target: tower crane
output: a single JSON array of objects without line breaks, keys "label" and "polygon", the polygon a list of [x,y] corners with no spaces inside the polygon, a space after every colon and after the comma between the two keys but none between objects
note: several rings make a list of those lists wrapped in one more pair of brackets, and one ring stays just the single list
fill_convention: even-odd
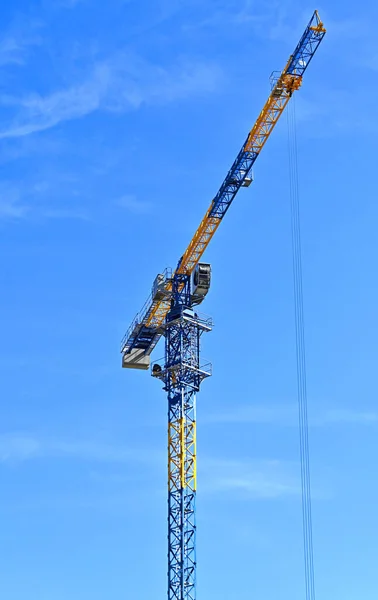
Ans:
[{"label": "tower crane", "polygon": [[[146,302],[131,324],[121,343],[122,364],[124,368],[151,370],[151,375],[161,381],[168,397],[168,600],[196,600],[196,535],[195,512],[196,486],[196,395],[203,380],[212,374],[211,363],[203,364],[200,355],[200,341],[202,334],[212,330],[212,319],[198,313],[196,308],[204,299],[210,287],[211,265],[200,260],[241,187],[249,187],[252,182],[252,167],[294,92],[301,86],[303,76],[326,32],[318,13],[315,10],[300,40],[282,72],[271,74],[271,92],[264,106],[194,235],[174,270],[166,269],[156,276]],[[151,364],[151,354],[162,335],[165,339],[165,358]]]}]

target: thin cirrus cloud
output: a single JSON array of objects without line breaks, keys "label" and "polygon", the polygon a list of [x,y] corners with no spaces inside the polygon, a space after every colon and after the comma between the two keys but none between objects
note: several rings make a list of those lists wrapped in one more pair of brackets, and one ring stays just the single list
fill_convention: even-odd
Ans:
[{"label": "thin cirrus cloud", "polygon": [[211,93],[217,89],[221,80],[221,71],[217,65],[210,63],[187,61],[182,61],[169,67],[163,67],[149,63],[141,58],[120,55],[111,60],[97,63],[87,77],[80,83],[44,96],[33,94],[20,98],[13,98],[8,95],[0,98],[0,102],[13,109],[14,116],[10,123],[0,126],[0,139],[18,138],[49,129],[61,123],[80,118],[100,110],[114,112],[123,112],[137,109],[142,105],[154,105],[165,104],[191,96]]},{"label": "thin cirrus cloud", "polygon": [[29,214],[30,208],[22,201],[20,188],[7,182],[2,182],[0,185],[0,219],[21,219],[25,217]]},{"label": "thin cirrus cloud", "polygon": [[121,463],[143,459],[143,453],[125,446],[97,441],[85,440],[71,440],[47,439],[27,434],[9,433],[0,436],[0,463],[18,463],[37,459],[48,458],[57,458],[76,459],[86,461]]},{"label": "thin cirrus cloud", "polygon": [[29,207],[22,204],[19,204],[17,200],[7,198],[3,199],[3,197],[0,201],[0,219],[21,219],[27,216],[29,212]]},{"label": "thin cirrus cloud", "polygon": [[205,493],[211,494],[219,492],[237,494],[241,497],[252,499],[275,499],[287,496],[298,496],[301,490],[298,476],[293,474],[293,466],[280,461],[272,460],[257,460],[253,461],[239,460],[202,460],[199,476],[202,482],[201,487]]},{"label": "thin cirrus cloud", "polygon": [[4,181],[0,183],[0,220],[11,221],[18,221],[28,218],[56,220],[57,219],[65,219],[87,221],[91,220],[89,214],[82,208],[75,206],[52,206],[47,203],[44,204],[37,200],[39,195],[43,198],[44,192],[49,191],[48,183],[42,181],[34,185],[27,185],[23,182]]},{"label": "thin cirrus cloud", "polygon": [[[273,406],[259,405],[243,406],[235,407],[232,412],[225,411],[221,411],[216,414],[204,416],[204,420],[208,423],[219,424],[225,423],[246,424],[261,424],[284,426],[297,426],[298,422],[298,408],[294,405]],[[378,423],[378,413],[374,411],[341,408],[339,409],[325,409],[323,410],[317,409],[317,413],[309,415],[309,425],[313,427],[319,427],[345,425],[360,425],[371,426]]]},{"label": "thin cirrus cloud", "polygon": [[16,38],[11,36],[7,36],[1,40],[0,45],[0,66],[11,65],[23,65],[25,58],[25,49],[24,45],[19,42]]},{"label": "thin cirrus cloud", "polygon": [[152,203],[147,201],[139,200],[136,196],[129,194],[131,195],[125,195],[118,199],[116,203],[119,207],[123,208],[132,213],[137,214],[149,214],[152,210]]},{"label": "thin cirrus cloud", "polygon": [[27,58],[32,47],[39,46],[41,43],[41,39],[38,33],[39,25],[38,23],[29,23],[27,27],[24,23],[17,28],[15,27],[0,38],[0,68],[8,65],[12,66],[23,66],[26,64]]},{"label": "thin cirrus cloud", "polygon": [[[96,464],[106,463],[113,464],[126,464],[134,465],[141,462],[152,469],[164,463],[165,459],[163,453],[137,450],[120,444],[88,440],[81,440],[47,439],[29,434],[14,433],[0,435],[0,465],[7,466],[12,466],[44,459],[72,460]],[[258,499],[273,499],[285,496],[297,496],[300,492],[298,476],[293,473],[293,465],[282,461],[268,460],[216,460],[209,458],[204,458],[201,462],[201,466],[199,475],[202,482],[201,486],[204,494],[225,493],[231,492],[245,498]],[[125,479],[124,472],[120,481]],[[153,454],[154,460],[150,461]]]},{"label": "thin cirrus cloud", "polygon": [[87,2],[87,0],[58,0],[57,5],[58,7],[65,8],[73,8],[79,5],[80,4]]}]

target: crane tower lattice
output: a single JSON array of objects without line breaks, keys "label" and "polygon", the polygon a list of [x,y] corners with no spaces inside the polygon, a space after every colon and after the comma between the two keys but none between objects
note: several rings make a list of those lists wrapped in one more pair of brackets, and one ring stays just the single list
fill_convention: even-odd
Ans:
[{"label": "crane tower lattice", "polygon": [[202,302],[210,286],[211,269],[209,264],[199,262],[223,218],[241,187],[248,187],[252,182],[252,166],[277,123],[292,95],[301,85],[303,76],[325,34],[325,29],[316,10],[282,72],[271,76],[272,87],[269,97],[193,237],[173,272],[167,269],[156,277],[150,294],[143,308],[136,316],[121,343],[122,367],[149,370],[151,353],[161,337],[165,336],[165,358],[152,364],[152,375],[161,380],[168,397],[168,600],[196,600],[196,535],[195,512],[196,484],[196,395],[204,378],[211,375],[212,368],[210,363],[202,364],[200,354],[200,337],[213,328],[211,319],[197,313],[195,307]]}]

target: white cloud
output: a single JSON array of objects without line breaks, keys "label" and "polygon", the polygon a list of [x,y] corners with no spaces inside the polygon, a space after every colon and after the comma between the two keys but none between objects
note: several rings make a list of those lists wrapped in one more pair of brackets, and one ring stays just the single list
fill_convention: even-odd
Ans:
[{"label": "white cloud", "polygon": [[47,454],[64,457],[68,457],[77,458],[81,460],[97,461],[102,462],[127,462],[131,459],[135,459],[135,453],[127,447],[120,445],[115,445],[97,442],[87,441],[56,441],[45,443],[45,450]]},{"label": "white cloud", "polygon": [[152,204],[146,201],[142,201],[138,199],[133,195],[125,195],[117,200],[117,205],[128,210],[129,211],[136,214],[145,214],[150,212],[152,208]]},{"label": "white cloud", "polygon": [[78,5],[84,3],[88,1],[86,0],[58,0],[57,6],[63,8],[73,8]]},{"label": "white cloud", "polygon": [[264,37],[271,37],[278,23],[282,21],[283,17],[282,13],[284,9],[276,0],[268,2],[264,2],[257,3],[253,0],[235,1],[237,0],[221,0],[210,5],[202,4],[203,11],[198,13],[200,17],[184,25],[184,30],[198,34],[198,29],[211,30],[217,34],[221,30],[223,35],[250,35],[252,33]]},{"label": "white cloud", "polygon": [[41,39],[37,31],[41,25],[39,22],[27,22],[23,20],[12,25],[8,32],[0,36],[0,68],[8,65],[24,66],[27,57],[31,47],[41,45]]},{"label": "white cloud", "polygon": [[0,127],[0,138],[12,138],[25,136],[48,129],[66,121],[80,118],[99,110],[122,112],[138,108],[143,104],[165,104],[191,96],[210,93],[216,89],[221,78],[221,71],[216,65],[208,63],[181,61],[170,67],[166,68],[148,63],[140,58],[122,54],[111,60],[97,63],[84,81],[68,88],[44,96],[33,94],[19,99],[7,96],[2,99],[8,106],[12,104],[18,111],[12,123]]},{"label": "white cloud", "polygon": [[[219,412],[213,415],[204,415],[204,421],[210,423],[217,424],[228,423],[243,424],[266,424],[284,426],[298,426],[298,409],[295,404],[287,405],[252,405],[237,406],[231,411]],[[348,424],[353,425],[373,425],[378,423],[378,412],[365,410],[343,409],[320,409],[317,406],[316,411],[310,410],[309,419],[309,427],[317,427]]]},{"label": "white cloud", "polygon": [[41,181],[34,184],[17,183],[10,181],[0,182],[0,220],[21,220],[26,218],[47,219],[76,219],[85,221],[89,221],[89,216],[86,211],[78,207],[47,205],[40,200],[46,197],[49,187],[47,181]]},{"label": "white cloud", "polygon": [[39,441],[32,437],[25,435],[12,434],[8,435],[4,435],[0,436],[0,462],[3,463],[29,460],[36,457],[40,454],[41,448]]},{"label": "white cloud", "polygon": [[20,219],[26,217],[29,213],[29,207],[25,204],[21,202],[21,193],[19,187],[13,185],[7,182],[2,182],[0,185],[0,219]]},{"label": "white cloud", "polygon": [[295,405],[291,406],[278,406],[252,405],[233,407],[232,411],[219,412],[213,415],[204,416],[204,421],[211,423],[243,423],[272,424],[289,425],[296,421],[296,409]]},{"label": "white cloud", "polygon": [[[28,434],[9,433],[0,435],[0,462],[5,463],[24,461],[41,458],[74,459],[84,461],[122,463],[132,461],[144,460],[143,452],[132,449],[123,445],[89,440],[67,440],[61,439],[41,438]],[[152,456],[148,453],[148,461]]]},{"label": "white cloud", "polygon": [[[358,411],[350,409],[333,409],[326,411],[324,418],[320,418],[320,424],[341,424],[345,423],[356,424],[366,424],[366,425],[378,423],[378,413],[373,411]],[[316,419],[315,422],[316,425]]]},{"label": "white cloud", "polygon": [[[219,492],[237,494],[241,497],[260,499],[271,499],[287,496],[298,495],[300,491],[298,474],[293,474],[294,465],[274,460],[252,460],[248,461],[228,460],[215,460],[203,458],[200,462],[199,469],[199,477],[203,493],[211,494]],[[46,459],[65,460],[76,460],[91,463],[103,463],[118,464],[142,462],[150,467],[159,464],[163,465],[165,460],[163,453],[137,451],[121,444],[107,443],[90,440],[65,440],[41,438],[29,434],[15,433],[0,435],[0,464],[13,464],[22,462]],[[114,482],[122,482],[127,480],[128,475],[124,473],[114,475]],[[98,471],[91,471],[96,479],[108,479],[109,473],[98,475]],[[151,456],[155,457],[151,463]]]},{"label": "white cloud", "polygon": [[300,483],[297,476],[293,475],[288,464],[278,461],[263,460],[259,461],[201,461],[199,468],[199,478],[201,482],[201,487],[206,493],[228,492],[250,498],[261,499],[272,499],[284,496],[297,495],[301,493]]},{"label": "white cloud", "polygon": [[8,199],[0,198],[0,219],[19,219],[23,218],[27,216],[29,212],[29,207],[23,205],[17,204],[19,202]]},{"label": "white cloud", "polygon": [[49,219],[80,220],[85,221],[89,221],[90,219],[89,215],[84,211],[79,209],[53,208],[42,208],[39,212],[43,218]]},{"label": "white cloud", "polygon": [[9,64],[21,65],[24,64],[24,48],[15,38],[11,37],[5,37],[0,42],[0,66],[3,66]]}]

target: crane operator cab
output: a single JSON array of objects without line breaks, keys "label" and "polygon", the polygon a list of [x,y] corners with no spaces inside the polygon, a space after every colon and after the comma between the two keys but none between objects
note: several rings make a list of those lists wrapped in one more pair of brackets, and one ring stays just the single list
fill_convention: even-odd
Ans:
[{"label": "crane operator cab", "polygon": [[198,263],[195,268],[192,275],[191,288],[191,301],[194,306],[201,303],[209,291],[211,279],[211,265],[208,263]]}]

